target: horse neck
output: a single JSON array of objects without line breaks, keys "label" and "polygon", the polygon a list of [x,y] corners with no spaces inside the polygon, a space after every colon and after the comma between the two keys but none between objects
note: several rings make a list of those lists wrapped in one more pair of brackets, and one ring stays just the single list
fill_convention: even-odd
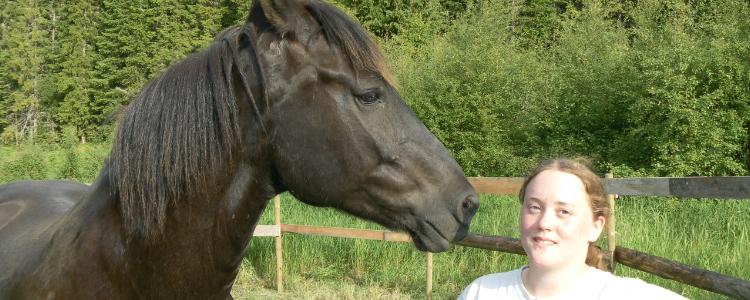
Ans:
[{"label": "horse neck", "polygon": [[[134,275],[141,280],[140,284],[144,289],[157,291],[170,290],[170,294],[154,296],[172,296],[180,293],[192,297],[198,294],[204,294],[213,297],[218,294],[229,293],[254,227],[268,202],[275,192],[270,183],[269,176],[259,172],[259,168],[240,164],[224,183],[217,185],[210,194],[209,198],[180,199],[185,206],[174,210],[167,218],[162,239],[155,243],[145,243],[137,241],[129,243],[130,260],[145,262],[132,267]],[[195,295],[183,291],[196,291]]]},{"label": "horse neck", "polygon": [[257,166],[239,165],[223,184],[214,188],[211,199],[187,198],[176,201],[178,207],[171,207],[166,220],[163,233],[152,242],[130,237],[124,228],[116,199],[112,197],[111,186],[105,169],[91,189],[90,196],[76,206],[69,217],[71,222],[59,231],[60,238],[56,240],[63,251],[71,251],[64,245],[74,243],[75,251],[69,255],[77,256],[67,260],[76,269],[69,272],[73,277],[78,273],[101,272],[101,278],[110,278],[111,290],[126,290],[137,291],[134,295],[140,298],[160,298],[181,295],[191,298],[214,298],[218,295],[229,293],[253,229],[270,198],[276,193],[269,175],[258,171]]}]

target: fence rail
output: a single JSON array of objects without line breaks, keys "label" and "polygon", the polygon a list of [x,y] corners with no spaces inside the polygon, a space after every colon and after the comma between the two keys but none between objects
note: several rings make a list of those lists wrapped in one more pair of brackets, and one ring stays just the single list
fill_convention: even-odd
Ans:
[{"label": "fence rail", "polygon": [[[670,196],[688,198],[746,199],[750,199],[750,176],[739,176],[735,177],[661,177],[639,178],[602,178],[603,183],[606,194],[642,196]],[[473,177],[468,179],[479,194],[517,195],[523,183],[524,178],[520,177]]]},{"label": "fence rail", "polygon": [[379,230],[355,229],[350,228],[328,227],[301,225],[287,224],[281,224],[281,231],[287,233],[293,233],[311,235],[327,236],[331,237],[364,239],[371,240],[379,240],[401,242],[411,242],[409,235],[405,233]]},{"label": "fence rail", "polygon": [[[631,178],[606,178],[602,179],[606,194],[650,196],[668,196],[694,198],[750,199],[750,175],[740,177],[685,177]],[[686,265],[656,256],[619,246],[610,245],[611,259],[629,267],[694,286],[703,289],[735,298],[750,300],[750,282],[741,279]],[[268,226],[258,225],[255,232],[262,236],[276,236],[277,274],[277,289],[282,292],[281,269],[281,233],[294,233],[299,234],[403,242],[411,242],[410,237],[404,233],[387,231],[287,224],[281,224],[279,199],[277,195],[274,200],[275,205],[276,225]],[[476,177],[468,179],[479,194],[517,195],[523,183],[524,178],[516,177]],[[480,235],[471,233],[464,239],[456,244],[464,246],[525,255],[519,240],[506,237]],[[432,254],[427,252],[427,298],[430,299],[432,283],[431,272]],[[609,255],[603,251],[600,256]]]}]

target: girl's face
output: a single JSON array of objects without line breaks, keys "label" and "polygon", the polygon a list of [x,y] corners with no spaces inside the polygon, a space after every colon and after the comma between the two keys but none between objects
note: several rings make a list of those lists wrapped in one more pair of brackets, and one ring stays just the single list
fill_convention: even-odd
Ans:
[{"label": "girl's face", "polygon": [[528,183],[520,215],[521,241],[529,260],[529,266],[541,269],[559,269],[568,266],[584,265],[589,243],[595,241],[601,232],[604,224],[604,216],[599,216],[595,220],[583,182],[575,175],[555,170],[547,170],[540,173]]}]

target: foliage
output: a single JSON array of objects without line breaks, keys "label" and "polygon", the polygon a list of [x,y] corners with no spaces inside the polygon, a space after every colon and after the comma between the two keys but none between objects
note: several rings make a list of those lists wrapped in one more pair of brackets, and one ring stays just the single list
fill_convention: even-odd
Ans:
[{"label": "foliage", "polygon": [[[660,3],[651,3],[654,8],[645,5],[637,8],[633,17],[637,23],[656,23],[652,26],[633,29],[635,40],[633,47],[639,57],[635,62],[644,82],[642,90],[631,108],[631,128],[626,137],[631,141],[640,140],[640,150],[651,154],[650,161],[643,163],[663,175],[728,175],[747,174],[750,164],[743,164],[747,159],[747,143],[750,138],[746,127],[750,118],[750,63],[747,59],[750,54],[750,22],[746,17],[750,12],[747,4],[734,1],[720,1],[712,3],[697,1],[692,7],[676,0],[665,7]],[[667,9],[673,17],[665,20],[647,18]]]},{"label": "foliage", "polygon": [[[384,49],[398,80],[402,96],[455,156],[469,175],[496,176],[522,176],[536,161],[553,156],[589,156],[603,170],[652,175],[745,175],[750,173],[750,49],[750,2],[739,0],[694,1],[536,0],[387,0],[337,0],[332,2],[362,22]],[[237,0],[211,1],[138,1],[86,0],[42,2],[29,0],[0,2],[0,144],[65,143],[71,127],[78,143],[108,141],[118,112],[144,84],[174,62],[205,47],[222,28],[243,22],[249,2]]]},{"label": "foliage", "polygon": [[45,30],[49,23],[42,4],[35,1],[6,1],[0,5],[0,13],[2,32],[0,43],[0,85],[3,89],[0,93],[0,131],[5,139],[10,138],[16,142],[33,142],[37,132],[40,128],[50,124],[49,116],[42,106],[40,90],[44,70],[45,56],[50,47],[50,43]]},{"label": "foliage", "polygon": [[[547,7],[533,15],[524,12],[546,1],[484,1],[480,10],[453,24],[452,29],[432,42],[416,48],[387,47],[404,96],[418,114],[454,154],[469,175],[496,176],[521,175],[533,162],[553,156],[588,156],[603,170],[627,169],[649,175],[748,175],[750,144],[750,80],[748,3],[740,1],[684,2],[642,1],[635,5],[596,0],[575,2],[556,12],[553,22]],[[547,28],[547,35],[530,34],[539,28]]]},{"label": "foliage", "polygon": [[109,154],[109,147],[105,145],[95,145],[91,144],[79,145],[73,144],[69,148],[61,150],[64,156],[63,163],[57,176],[62,179],[71,179],[81,182],[90,183],[94,181],[105,160]]},{"label": "foliage", "polygon": [[129,2],[81,0],[45,3],[37,1],[6,1],[0,4],[0,116],[0,141],[6,144],[31,142],[40,137],[47,143],[59,142],[59,133],[63,127],[74,126],[80,142],[92,141],[101,142],[108,137],[113,117],[147,81],[175,61],[206,46],[221,29],[239,22],[247,10],[246,1],[228,0],[220,2],[204,0],[186,2],[174,0]]},{"label": "foliage", "polygon": [[73,128],[72,136],[73,142],[63,146],[53,146],[25,145],[14,147],[0,147],[0,183],[26,179],[57,179],[74,180],[85,183],[92,183],[97,175],[110,151],[110,146],[106,144],[78,144],[75,129]]},{"label": "foliage", "polygon": [[430,38],[434,33],[441,32],[448,24],[446,20],[459,15],[466,9],[467,1],[433,0],[337,0],[340,5],[362,23],[362,25],[378,37],[385,38],[408,35],[413,38],[410,42],[415,43],[426,42],[425,38]]},{"label": "foliage", "polygon": [[0,161],[0,182],[7,182],[15,180],[42,179],[48,178],[48,166],[46,158],[37,146],[28,146],[17,150]]},{"label": "foliage", "polygon": [[57,108],[57,116],[59,124],[66,124],[76,129],[75,134],[81,142],[85,142],[87,136],[91,136],[98,129],[96,125],[102,120],[101,105],[94,97],[92,83],[94,76],[93,68],[94,62],[98,60],[93,44],[99,18],[99,13],[96,7],[89,1],[80,0],[71,2],[60,8],[59,16],[60,20],[55,29],[59,33],[55,45],[54,54],[56,71],[49,75],[55,86],[54,94],[49,97],[50,105]]},{"label": "foliage", "polygon": [[103,1],[101,7],[101,29],[95,40],[96,47],[102,58],[95,64],[96,82],[95,97],[103,99],[107,106],[102,113],[107,116],[117,111],[129,101],[149,79],[154,77],[171,64],[191,53],[205,47],[226,24],[221,23],[228,21],[226,8],[213,1],[203,0],[188,4],[174,0],[152,2],[140,1],[136,3],[117,1]]}]

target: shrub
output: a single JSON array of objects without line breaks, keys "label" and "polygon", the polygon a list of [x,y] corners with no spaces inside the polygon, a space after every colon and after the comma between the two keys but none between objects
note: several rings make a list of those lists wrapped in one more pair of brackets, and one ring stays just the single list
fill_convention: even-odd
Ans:
[{"label": "shrub", "polygon": [[7,182],[15,180],[30,179],[44,179],[48,177],[47,161],[42,151],[39,147],[29,146],[25,146],[20,149],[5,159],[0,162],[0,182]]},{"label": "shrub", "polygon": [[750,171],[750,65],[746,62],[750,51],[750,5],[741,1],[725,0],[714,2],[641,2],[630,4],[593,0],[570,6],[552,22],[542,23],[555,27],[554,35],[542,37],[539,43],[531,43],[521,27],[535,22],[529,14],[519,23],[519,11],[528,11],[528,4],[497,0],[481,2],[481,9],[454,24],[448,32],[421,46],[403,46],[395,42],[385,45],[405,99],[425,123],[454,155],[470,176],[518,176],[536,161],[554,156],[588,156],[605,172],[610,167],[664,176],[713,175],[745,175]]}]

